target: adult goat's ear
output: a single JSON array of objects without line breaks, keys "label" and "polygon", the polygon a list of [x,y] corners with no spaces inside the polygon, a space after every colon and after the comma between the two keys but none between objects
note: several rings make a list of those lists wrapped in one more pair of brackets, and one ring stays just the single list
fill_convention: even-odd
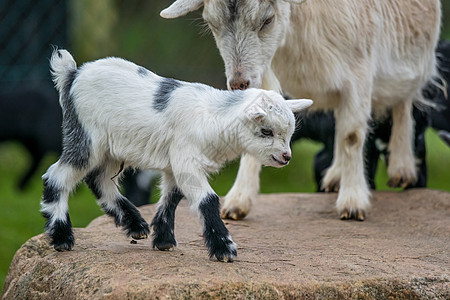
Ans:
[{"label": "adult goat's ear", "polygon": [[286,100],[286,102],[291,110],[293,111],[291,112],[297,112],[302,110],[312,105],[313,103],[313,101],[309,99],[296,99],[292,100]]},{"label": "adult goat's ear", "polygon": [[160,12],[160,16],[167,19],[173,19],[178,17],[183,16],[190,12],[194,11],[200,8],[203,4],[203,0],[177,0],[168,7]]}]

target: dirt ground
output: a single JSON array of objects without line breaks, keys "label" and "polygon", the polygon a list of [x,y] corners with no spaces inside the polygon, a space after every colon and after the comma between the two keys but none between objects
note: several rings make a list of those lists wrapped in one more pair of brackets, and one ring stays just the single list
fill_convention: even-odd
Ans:
[{"label": "dirt ground", "polygon": [[[57,252],[48,246],[48,239],[44,234],[32,238],[19,249],[13,260],[3,290],[2,299],[157,299],[165,298],[278,299],[327,299],[331,298],[354,299],[450,299],[450,193],[423,189],[402,192],[374,192],[371,207],[364,222],[339,220],[334,204],[337,194],[262,194],[247,218],[241,221],[225,221],[234,241],[238,244],[238,256],[233,263],[222,263],[209,259],[202,238],[202,231],[195,214],[190,211],[185,201],[181,202],[176,214],[175,234],[179,245],[174,251],[164,252],[152,249],[151,238],[133,243],[105,215],[96,219],[86,228],[75,229],[76,245],[71,252]],[[139,208],[145,219],[150,223],[156,208],[155,204]]]}]

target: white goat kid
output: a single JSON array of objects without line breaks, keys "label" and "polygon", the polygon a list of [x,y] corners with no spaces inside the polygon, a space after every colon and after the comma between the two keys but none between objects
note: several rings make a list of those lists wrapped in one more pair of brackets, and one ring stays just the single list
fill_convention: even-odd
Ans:
[{"label": "white goat kid", "polygon": [[[416,169],[412,146],[413,130],[411,112],[414,101],[422,102],[420,90],[430,78],[436,74],[434,50],[438,40],[440,23],[440,4],[438,0],[381,0],[377,1],[354,0],[178,0],[160,13],[163,18],[176,18],[199,8],[204,4],[203,16],[214,36],[217,46],[224,61],[228,87],[232,89],[244,89],[250,87],[260,87],[270,90],[283,91],[293,97],[307,97],[315,100],[314,109],[334,109],[336,120],[335,150],[333,164],[327,171],[322,183],[324,190],[338,191],[337,208],[341,218],[363,220],[370,203],[370,193],[364,176],[363,157],[363,146],[371,113],[376,116],[381,115],[392,109],[393,119],[392,133],[389,148],[390,154],[388,170],[389,185],[393,187],[403,187],[416,181]],[[259,188],[258,173],[260,169],[257,161],[246,155],[242,159],[236,182],[226,197],[221,217],[242,218],[247,214]]]},{"label": "white goat kid", "polygon": [[285,101],[278,93],[255,89],[235,92],[217,90],[209,86],[160,77],[144,68],[119,58],[107,58],[84,64],[78,69],[72,56],[65,50],[55,50],[50,63],[56,86],[60,94],[60,102],[63,112],[63,150],[60,159],[43,175],[44,185],[41,211],[47,219],[46,230],[55,249],[60,251],[73,249],[74,241],[68,210],[68,195],[80,181],[84,180],[93,192],[104,211],[115,219],[115,224],[123,227],[127,235],[136,239],[147,238],[150,228],[138,211],[117,189],[118,174],[126,167],[146,169],[157,169],[163,171],[162,193],[157,212],[151,224],[153,228],[153,246],[161,250],[169,250],[176,246],[174,234],[174,214],[179,201],[185,196],[193,210],[197,212],[202,223],[204,236],[210,257],[214,256],[221,261],[231,261],[236,254],[236,247],[220,217],[219,198],[208,183],[207,174],[218,171],[225,162],[248,152],[266,166],[281,167],[288,164],[291,157],[289,141],[295,127],[294,111],[298,111],[312,104],[312,100],[301,100]]}]

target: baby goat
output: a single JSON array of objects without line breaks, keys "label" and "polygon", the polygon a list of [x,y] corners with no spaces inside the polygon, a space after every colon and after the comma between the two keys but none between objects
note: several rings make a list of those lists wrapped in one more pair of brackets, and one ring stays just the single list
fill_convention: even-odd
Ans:
[{"label": "baby goat", "polygon": [[122,226],[128,236],[136,239],[147,238],[150,228],[138,211],[118,190],[117,181],[121,170],[127,167],[146,169],[157,169],[162,171],[162,193],[157,212],[151,224],[153,228],[153,246],[161,250],[170,250],[177,244],[174,235],[174,213],[179,202],[184,196],[203,224],[203,233],[210,257],[214,256],[220,261],[231,261],[236,254],[236,247],[219,215],[219,198],[209,185],[207,175],[212,172],[217,172],[226,161],[234,159],[244,153],[252,155],[264,165],[278,167],[287,165],[291,157],[289,142],[295,126],[294,111],[298,111],[312,104],[312,100],[299,100],[285,101],[278,93],[254,89],[234,92],[217,90],[202,84],[184,82],[159,76],[135,64],[119,58],[107,58],[88,63],[77,69],[76,62],[67,50],[54,50],[50,63],[55,84],[60,96],[60,103],[63,113],[63,149],[60,159],[43,175],[44,187],[41,212],[47,220],[46,231],[52,239],[51,243],[57,251],[72,250],[74,239],[68,212],[68,195],[80,181],[84,180],[93,192],[105,213],[113,217],[116,224]]}]

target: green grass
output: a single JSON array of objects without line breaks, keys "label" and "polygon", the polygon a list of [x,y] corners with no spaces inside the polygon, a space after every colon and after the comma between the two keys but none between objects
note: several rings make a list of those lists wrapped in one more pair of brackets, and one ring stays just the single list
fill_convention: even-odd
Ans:
[{"label": "green grass", "polygon": [[[44,173],[47,167],[58,158],[50,154],[45,160],[26,191],[20,193],[16,188],[16,182],[29,163],[29,156],[20,145],[13,143],[2,143],[0,147],[0,199],[2,206],[0,214],[0,290],[3,286],[9,265],[15,252],[28,239],[43,232],[44,221],[39,212],[39,203],[42,191],[42,183],[39,175]],[[320,149],[320,145],[309,141],[300,141],[293,146],[293,159],[287,167],[281,169],[269,168],[263,168],[261,176],[261,193],[298,192],[315,192],[315,186],[313,176],[312,160],[315,153]],[[427,143],[427,159],[429,174],[429,188],[450,191],[449,181],[450,177],[450,149],[440,141],[435,132],[429,130],[426,137]],[[70,214],[74,227],[84,227],[93,219],[102,214],[92,195],[85,185],[81,185],[70,199]],[[232,185],[238,168],[238,162],[234,162],[225,167],[222,172],[211,179],[211,184],[219,195],[224,195]],[[379,171],[376,177],[378,189],[389,190],[386,185],[387,179],[385,165],[381,162]],[[157,199],[159,192],[157,192],[152,199]]]}]

